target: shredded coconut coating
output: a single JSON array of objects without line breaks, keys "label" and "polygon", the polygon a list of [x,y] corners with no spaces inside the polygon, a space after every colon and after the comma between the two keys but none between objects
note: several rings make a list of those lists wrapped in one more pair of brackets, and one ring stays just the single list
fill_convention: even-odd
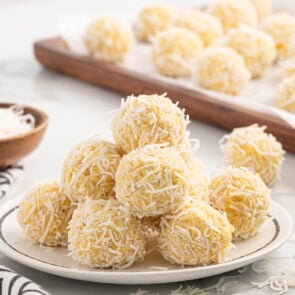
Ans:
[{"label": "shredded coconut coating", "polygon": [[275,103],[276,107],[283,109],[287,111],[295,114],[295,74],[291,76],[286,78],[279,84],[278,89],[278,94],[277,94]]},{"label": "shredded coconut coating", "polygon": [[182,28],[171,28],[158,34],[155,39],[153,46],[152,53],[153,62],[160,74],[167,76],[176,78],[183,77],[190,77],[192,68],[192,64],[196,59],[200,53],[203,48],[203,44],[200,38],[194,34],[190,31]]},{"label": "shredded coconut coating", "polygon": [[222,25],[218,19],[211,15],[201,12],[197,10],[185,10],[178,15],[174,23],[174,26],[187,29],[191,31],[201,38],[205,47],[211,46],[217,44],[220,38],[223,37],[223,29]]},{"label": "shredded coconut coating", "polygon": [[283,67],[283,71],[285,76],[288,77],[289,77],[295,74],[295,56],[293,57],[292,57],[284,62]]},{"label": "shredded coconut coating", "polygon": [[245,167],[254,172],[260,175],[260,176],[267,185],[272,185],[280,173],[280,169],[284,158],[284,151],[280,142],[278,142],[274,136],[265,132],[266,127],[260,127],[256,124],[247,127],[235,128],[232,133],[224,137],[221,141],[221,148],[224,154],[225,160],[227,165],[232,165],[236,167]]},{"label": "shredded coconut coating", "polygon": [[174,6],[167,5],[163,4],[159,4],[155,5],[149,6],[141,10],[139,14],[135,25],[136,35],[140,42],[151,42],[154,37],[160,32],[165,30],[172,26],[177,10]]},{"label": "shredded coconut coating", "polygon": [[17,214],[18,221],[26,237],[33,241],[50,247],[65,246],[67,245],[67,227],[68,223],[71,218],[74,208],[62,189],[56,181],[44,181],[35,185],[24,197],[20,202]]},{"label": "shredded coconut coating", "polygon": [[184,110],[180,109],[177,104],[173,104],[171,100],[163,95],[158,95],[139,95],[138,97],[130,96],[125,100],[122,100],[120,109],[113,121],[112,126],[112,130],[115,141],[118,146],[123,152],[127,153],[137,148],[140,148],[150,144],[157,144],[166,143],[170,146],[177,147],[181,145],[185,138],[186,134],[186,128],[189,122],[188,117],[184,114]]},{"label": "shredded coconut coating", "polygon": [[246,168],[235,168],[229,165],[214,176],[210,184],[210,204],[220,212],[225,212],[231,224],[234,226],[235,230],[232,237],[236,240],[248,239],[256,234],[263,223],[266,219],[269,212],[270,200],[270,191],[258,174],[254,174]]},{"label": "shredded coconut coating", "polygon": [[182,200],[187,191],[189,174],[188,173],[187,167],[178,150],[160,145],[154,145],[135,150],[124,156],[118,168],[116,175],[116,197],[121,203],[130,209],[130,212],[140,218],[158,216],[164,214]]},{"label": "shredded coconut coating", "polygon": [[242,56],[232,49],[225,47],[212,47],[203,51],[200,56],[197,62],[197,82],[203,87],[212,90],[229,94],[235,95],[239,93],[244,89],[250,78],[250,74],[246,66]]},{"label": "shredded coconut coating", "polygon": [[255,8],[257,13],[258,20],[261,21],[265,18],[271,14],[272,8],[272,0],[250,0],[250,1]]},{"label": "shredded coconut coating", "polygon": [[145,241],[141,229],[140,223],[137,218],[130,216],[128,210],[124,207],[115,199],[103,200],[105,199],[95,200],[88,199],[78,205],[69,224],[69,247],[70,255],[75,261],[92,268],[126,268],[132,266],[135,262],[144,260],[145,250]]},{"label": "shredded coconut coating", "polygon": [[256,26],[257,22],[257,13],[255,8],[251,2],[247,0],[218,0],[213,3],[211,10],[211,14],[220,20],[223,26],[224,32],[228,32],[230,29],[239,27],[241,25]]},{"label": "shredded coconut coating", "polygon": [[118,166],[121,159],[121,156],[117,149],[116,145],[110,142],[100,139],[94,138],[77,145],[70,151],[64,163],[61,183],[70,199],[74,202],[83,201],[86,197],[94,199],[107,198],[114,195],[115,175]]},{"label": "shredded coconut coating", "polygon": [[159,246],[159,250],[165,259],[174,264],[185,265],[193,265],[217,263],[223,262],[228,250],[231,246],[233,228],[227,219],[226,215],[219,212],[209,205],[193,198],[187,198],[184,203],[175,208],[173,214],[168,214],[162,217],[160,227]]},{"label": "shredded coconut coating", "polygon": [[230,47],[240,54],[244,58],[246,65],[250,72],[253,78],[257,78],[263,75],[266,70],[273,64],[277,56],[276,53],[276,47],[273,38],[269,35],[263,32],[250,27],[242,26],[240,28],[234,29],[230,31],[226,38],[225,43],[228,47]]},{"label": "shredded coconut coating", "polygon": [[102,17],[102,18],[95,20],[87,29],[84,36],[84,40],[85,44],[88,49],[90,55],[94,58],[99,60],[103,60],[109,62],[119,62],[123,60],[127,53],[131,48],[134,42],[132,33],[131,29],[126,26],[118,20],[110,17]]},{"label": "shredded coconut coating", "polygon": [[270,16],[265,19],[262,24],[262,28],[264,31],[272,36],[275,42],[278,56],[279,59],[285,59],[291,57],[295,52],[295,21],[293,17],[286,13],[278,13]]}]

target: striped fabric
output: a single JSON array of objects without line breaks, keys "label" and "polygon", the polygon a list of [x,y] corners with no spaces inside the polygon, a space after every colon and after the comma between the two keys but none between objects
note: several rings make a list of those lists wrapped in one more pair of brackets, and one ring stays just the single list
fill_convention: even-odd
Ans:
[{"label": "striped fabric", "polygon": [[21,294],[28,295],[49,295],[49,293],[44,290],[38,285],[30,280],[14,272],[10,269],[4,266],[0,265],[0,294],[3,295],[23,295]]},{"label": "striped fabric", "polygon": [[0,170],[0,200],[5,197],[5,196],[13,184],[19,174],[22,172],[23,168],[21,165],[13,165],[4,170]]}]

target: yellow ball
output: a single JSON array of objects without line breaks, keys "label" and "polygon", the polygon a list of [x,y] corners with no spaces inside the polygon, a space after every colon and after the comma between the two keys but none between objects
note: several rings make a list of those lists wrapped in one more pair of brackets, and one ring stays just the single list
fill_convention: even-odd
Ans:
[{"label": "yellow ball", "polygon": [[250,0],[251,4],[252,3],[256,10],[258,19],[259,20],[261,21],[262,20],[266,17],[270,15],[272,10],[272,0]]},{"label": "yellow ball", "polygon": [[154,37],[160,32],[167,29],[172,26],[173,20],[175,16],[176,10],[173,6],[166,5],[162,4],[155,5],[146,7],[142,10],[140,12],[138,16],[135,28],[137,37],[140,41],[145,42],[151,42]]},{"label": "yellow ball", "polygon": [[233,228],[228,221],[225,215],[221,214],[209,205],[193,198],[188,198],[185,202],[179,205],[172,214],[164,215],[161,220],[159,242],[159,250],[165,259],[174,264],[185,265],[193,265],[217,263],[223,262],[228,251],[231,246],[232,233]]},{"label": "yellow ball", "polygon": [[94,200],[88,199],[84,202],[79,204],[73,215],[69,225],[69,250],[72,258],[82,264],[92,268],[125,268],[129,267],[136,262],[144,260],[145,250],[145,241],[141,229],[139,220],[134,217],[130,216],[128,210],[121,205],[118,201],[113,199],[105,200]]},{"label": "yellow ball", "polygon": [[266,127],[260,127],[256,124],[247,127],[235,128],[232,133],[224,137],[224,142],[221,146],[225,157],[226,164],[235,166],[236,167],[245,167],[260,175],[263,180],[267,185],[271,185],[275,180],[279,174],[281,165],[283,160],[284,151],[280,142],[278,142],[274,136],[265,132]]},{"label": "yellow ball", "polygon": [[115,175],[118,166],[121,159],[121,156],[116,147],[116,145],[110,142],[94,138],[93,139],[83,142],[71,149],[64,163],[62,174],[62,179],[61,183],[70,199],[74,202],[82,201],[88,197],[93,199],[106,198],[114,195]]},{"label": "yellow ball", "polygon": [[131,213],[140,218],[158,216],[164,214],[176,204],[181,201],[184,195],[187,191],[188,181],[188,175],[187,166],[179,153],[176,149],[159,145],[151,145],[143,148],[135,150],[124,156],[118,168],[116,175],[116,197],[123,205],[129,208]]},{"label": "yellow ball", "polygon": [[63,246],[67,246],[67,227],[68,223],[71,218],[73,210],[73,207],[63,190],[56,181],[45,181],[37,184],[28,192],[20,202],[17,214],[18,221],[23,230],[25,236],[32,241],[52,247]]},{"label": "yellow ball", "polygon": [[211,6],[211,14],[220,20],[223,26],[224,31],[227,32],[231,29],[239,27],[241,25],[256,26],[257,22],[257,13],[255,8],[252,3],[247,0],[218,0]]},{"label": "yellow ball", "polygon": [[295,74],[291,76],[286,78],[279,84],[278,88],[278,92],[275,103],[276,107],[283,109],[287,111],[295,114]]},{"label": "yellow ball", "polygon": [[186,134],[186,129],[188,122],[188,117],[184,115],[184,111],[182,110],[167,97],[164,95],[158,95],[139,95],[138,97],[130,96],[124,101],[122,101],[121,107],[112,124],[112,131],[116,143],[123,152],[127,153],[137,148],[140,148],[150,144],[155,144],[166,143],[170,146],[177,147],[181,145],[185,138]]},{"label": "yellow ball", "polygon": [[224,169],[214,176],[210,185],[210,204],[219,211],[226,214],[231,224],[234,226],[235,230],[232,237],[236,240],[247,239],[257,234],[258,231],[263,223],[266,219],[269,212],[270,199],[270,191],[258,174],[254,174],[245,168],[234,168],[230,166]]},{"label": "yellow ball", "polygon": [[152,52],[153,62],[160,74],[167,76],[176,78],[183,77],[190,77],[192,68],[192,64],[196,59],[200,53],[203,48],[203,44],[199,37],[194,34],[186,29],[176,28],[172,28],[159,33],[156,37],[153,46]]},{"label": "yellow ball", "polygon": [[230,31],[226,38],[225,43],[228,47],[230,47],[240,54],[244,58],[246,65],[250,72],[253,78],[261,77],[265,71],[273,64],[276,58],[276,49],[275,44],[271,36],[263,32],[254,29],[254,28],[243,26],[239,27]]},{"label": "yellow ball", "polygon": [[174,25],[177,27],[188,29],[197,35],[203,41],[204,47],[207,47],[216,44],[223,35],[223,29],[221,24],[219,20],[211,15],[195,10],[187,10],[179,14],[176,19]]},{"label": "yellow ball", "polygon": [[103,60],[109,62],[119,62],[123,60],[127,53],[133,45],[133,38],[132,31],[127,27],[119,21],[113,18],[109,17],[104,17],[97,20],[90,24],[85,33],[84,40],[86,46],[88,50],[90,55],[96,59]]},{"label": "yellow ball", "polygon": [[235,95],[239,93],[244,89],[248,82],[250,78],[250,74],[248,70],[242,57],[232,49],[224,47],[212,47],[205,50],[200,56],[197,62],[197,78],[199,85],[205,88],[212,90],[229,94]]},{"label": "yellow ball", "polygon": [[286,13],[279,13],[270,16],[266,18],[262,24],[262,28],[264,31],[272,36],[275,42],[278,56],[279,59],[285,59],[291,57],[295,52],[295,21],[293,17]]}]

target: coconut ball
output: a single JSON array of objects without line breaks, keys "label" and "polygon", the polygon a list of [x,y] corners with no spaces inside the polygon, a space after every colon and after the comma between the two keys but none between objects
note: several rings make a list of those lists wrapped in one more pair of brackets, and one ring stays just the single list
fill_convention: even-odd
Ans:
[{"label": "coconut ball", "polygon": [[84,38],[84,42],[88,50],[90,55],[94,58],[99,60],[103,60],[109,62],[119,62],[123,60],[127,53],[133,45],[133,38],[132,31],[126,26],[118,20],[110,17],[103,17],[96,20],[87,28]]},{"label": "coconut ball", "polygon": [[250,74],[246,66],[242,56],[237,53],[232,49],[224,47],[211,47],[202,52],[197,62],[197,78],[199,85],[205,88],[212,90],[229,94],[236,95],[244,89],[248,82],[250,78]]},{"label": "coconut ball", "polygon": [[222,170],[216,175],[213,178],[210,185],[210,204],[220,212],[225,212],[231,224],[234,226],[235,230],[232,237],[236,240],[247,239],[257,234],[258,230],[266,219],[269,212],[270,200],[270,191],[258,174],[254,174],[245,168],[236,168],[229,166]]},{"label": "coconut ball", "polygon": [[238,28],[231,30],[227,36],[225,43],[228,47],[230,47],[240,54],[244,58],[246,65],[250,72],[253,78],[257,78],[263,75],[263,74],[274,62],[276,58],[276,49],[275,44],[271,36],[263,32],[254,29],[250,27],[242,26]]},{"label": "coconut ball", "polygon": [[27,192],[21,201],[17,213],[17,218],[19,223],[23,230],[25,236],[29,239],[33,241],[50,247],[65,246],[67,245],[67,225],[72,216],[73,208],[70,201],[63,190],[56,181],[44,181],[36,184],[32,189]]},{"label": "coconut ball", "polygon": [[174,212],[166,215],[162,217],[160,226],[159,245],[159,250],[165,259],[174,264],[185,265],[193,265],[217,263],[222,263],[231,245],[233,227],[228,221],[226,216],[220,213],[209,205],[194,198],[188,198],[176,208]]},{"label": "coconut ball", "polygon": [[137,149],[124,156],[119,165],[116,175],[116,197],[123,205],[129,208],[131,213],[140,218],[145,217],[152,217],[164,214],[173,207],[176,203],[180,202],[187,191],[188,179],[187,167],[178,150],[160,145],[152,145]]},{"label": "coconut ball", "polygon": [[124,207],[115,199],[103,200],[105,199],[95,200],[88,199],[78,205],[69,224],[69,250],[72,258],[82,264],[92,268],[125,268],[129,267],[136,262],[144,260],[145,250],[145,241],[141,230],[141,226],[138,219],[129,215],[128,210]]},{"label": "coconut ball", "polygon": [[283,109],[287,111],[295,114],[295,74],[291,76],[286,78],[279,84],[278,88],[278,92],[275,103],[276,107]]},{"label": "coconut ball", "polygon": [[284,152],[281,143],[277,141],[273,135],[265,132],[266,127],[260,127],[256,124],[246,127],[236,128],[228,135],[223,138],[221,147],[223,151],[227,165],[232,165],[236,167],[245,167],[249,169],[253,172],[258,173],[263,180],[267,185],[271,185],[279,175],[281,165],[283,160]]},{"label": "coconut ball", "polygon": [[279,59],[285,59],[291,56],[295,53],[295,21],[293,17],[286,13],[279,13],[270,16],[266,18],[262,24],[262,28],[264,31],[272,36],[275,42],[278,56]]},{"label": "coconut ball", "polygon": [[295,74],[295,56],[293,57],[292,57],[285,62],[283,66],[283,71],[285,76],[288,77],[289,77]]},{"label": "coconut ball", "polygon": [[158,95],[140,95],[136,97],[132,96],[127,97],[127,99],[122,101],[121,107],[112,124],[112,131],[116,143],[123,152],[127,153],[137,148],[140,148],[150,144],[155,144],[166,143],[170,146],[177,147],[183,143],[186,135],[186,128],[188,124],[188,117],[184,115],[184,110],[182,110],[167,97],[164,95]]},{"label": "coconut ball", "polygon": [[257,13],[257,16],[259,21],[263,20],[263,19],[271,14],[272,8],[272,1],[270,0],[250,0],[250,1],[255,8]]},{"label": "coconut ball", "polygon": [[185,77],[189,77],[191,73],[192,67],[192,63],[198,56],[203,48],[203,44],[200,38],[191,32],[185,29],[179,28],[172,28],[162,32],[158,34],[153,45],[152,54],[153,62],[160,74],[167,76],[176,78]]},{"label": "coconut ball", "polygon": [[231,29],[239,27],[241,25],[255,26],[257,23],[257,13],[252,3],[247,0],[218,0],[211,6],[211,14],[221,21],[224,31],[227,32]]},{"label": "coconut ball", "polygon": [[167,29],[172,26],[173,21],[175,17],[176,11],[175,7],[163,4],[159,4],[146,7],[139,13],[136,24],[135,28],[137,37],[140,41],[145,42],[150,42],[158,33]]},{"label": "coconut ball", "polygon": [[195,33],[203,41],[204,47],[207,47],[216,44],[223,35],[223,29],[221,24],[219,20],[211,15],[201,12],[197,10],[188,10],[180,13],[177,17],[175,21],[174,25],[178,27],[187,29]]},{"label": "coconut ball", "polygon": [[64,163],[62,174],[62,179],[61,183],[70,199],[74,202],[82,201],[87,197],[92,199],[107,198],[114,195],[115,175],[118,166],[121,159],[121,156],[117,149],[116,145],[110,142],[96,138],[92,138],[73,147],[69,153]]}]

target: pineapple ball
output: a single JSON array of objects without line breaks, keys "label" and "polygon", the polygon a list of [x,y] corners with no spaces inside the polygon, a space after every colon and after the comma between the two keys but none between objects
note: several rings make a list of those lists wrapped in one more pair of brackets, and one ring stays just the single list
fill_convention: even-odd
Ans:
[{"label": "pineapple ball", "polygon": [[128,210],[124,207],[115,199],[103,200],[105,199],[95,200],[88,199],[78,205],[69,224],[69,250],[72,258],[82,264],[92,268],[125,268],[129,267],[136,262],[144,260],[145,250],[145,242],[144,237],[141,231],[141,226],[138,219],[129,215]]},{"label": "pineapple ball", "polygon": [[247,239],[257,234],[258,230],[266,219],[269,211],[270,201],[270,191],[258,174],[254,174],[245,168],[236,168],[229,166],[224,169],[214,176],[210,185],[210,204],[220,212],[225,212],[231,224],[234,226],[235,230],[232,237],[236,240]]},{"label": "pineapple ball", "polygon": [[223,138],[221,147],[223,151],[227,165],[232,165],[236,167],[245,167],[260,175],[260,176],[267,185],[271,185],[279,174],[284,154],[281,143],[277,141],[275,137],[271,134],[267,134],[265,131],[266,127],[260,127],[256,124],[246,127],[236,128],[228,135]]},{"label": "pineapple ball", "polygon": [[122,101],[121,107],[116,117],[113,119],[112,130],[115,141],[119,148],[125,153],[127,153],[137,148],[140,148],[150,144],[155,144],[166,143],[170,146],[177,147],[183,143],[186,135],[186,128],[188,124],[188,117],[184,115],[184,111],[182,110],[167,97],[164,95],[153,95],[140,95],[136,97],[132,96],[127,97],[127,99]]},{"label": "pineapple ball", "polygon": [[27,238],[33,241],[50,247],[65,246],[67,245],[67,227],[72,215],[73,207],[70,201],[63,190],[59,185],[57,181],[44,181],[35,185],[30,191],[26,193],[23,199],[21,200],[17,214],[18,221],[23,230],[24,233]]},{"label": "pineapple ball", "polygon": [[194,34],[186,29],[178,28],[171,28],[160,33],[156,36],[152,52],[153,62],[160,74],[167,76],[176,78],[183,77],[189,77],[191,73],[192,67],[191,63],[198,57],[200,53],[203,48],[203,44],[199,37]]},{"label": "pineapple ball", "polygon": [[259,21],[263,20],[263,19],[271,14],[272,8],[272,1],[270,0],[250,0],[250,1],[255,8],[257,13],[257,16]]},{"label": "pineapple ball", "polygon": [[278,92],[275,103],[276,107],[283,109],[287,111],[295,114],[295,74],[291,76],[286,78],[279,84]]},{"label": "pineapple ball", "polygon": [[185,265],[193,265],[217,263],[223,262],[226,255],[231,245],[233,228],[228,221],[226,216],[220,213],[209,205],[194,198],[187,198],[184,202],[178,205],[173,212],[162,217],[160,226],[159,245],[159,250],[165,259],[174,264]]},{"label": "pineapple ball", "polygon": [[266,18],[262,24],[262,28],[264,31],[272,36],[275,42],[278,56],[279,59],[285,59],[291,57],[295,52],[295,21],[293,17],[286,13],[279,13],[270,16]]},{"label": "pineapple ball", "polygon": [[151,6],[145,7],[139,14],[137,20],[135,28],[137,37],[140,41],[145,42],[151,42],[153,38],[160,32],[167,29],[172,26],[173,21],[175,17],[176,11],[175,7],[163,4],[159,4]]},{"label": "pineapple ball", "polygon": [[257,22],[257,13],[255,8],[252,3],[247,0],[218,0],[211,6],[211,14],[220,20],[223,26],[224,32],[228,32],[230,29],[239,27],[241,25],[256,26]]},{"label": "pineapple ball", "polygon": [[223,29],[221,24],[219,20],[211,15],[195,10],[191,10],[189,11],[184,11],[178,15],[176,19],[174,24],[178,27],[187,29],[193,32],[200,37],[203,42],[205,48],[206,47],[216,44],[223,35]]},{"label": "pineapple ball", "polygon": [[239,28],[231,30],[227,36],[225,43],[228,47],[230,47],[240,54],[244,58],[246,65],[250,72],[253,78],[257,78],[263,75],[263,74],[274,62],[276,58],[276,49],[275,44],[271,36],[263,32],[254,29],[254,28],[243,26],[239,27]]},{"label": "pineapple ball", "polygon": [[91,139],[83,142],[72,148],[67,157],[64,163],[62,174],[62,179],[61,183],[70,199],[75,202],[83,201],[86,197],[94,199],[106,198],[114,195],[115,175],[118,166],[121,159],[121,156],[116,147],[116,145],[110,142],[96,138]]},{"label": "pineapple ball", "polygon": [[250,78],[250,74],[248,70],[242,57],[232,49],[224,47],[212,47],[205,50],[200,56],[197,62],[197,75],[198,83],[203,87],[212,90],[229,94],[235,95],[242,91],[248,82]]},{"label": "pineapple ball", "polygon": [[90,55],[94,58],[99,60],[103,60],[109,62],[119,62],[123,60],[127,53],[133,45],[133,38],[132,31],[118,20],[110,17],[103,17],[90,24],[90,25],[87,29],[84,37],[84,41]]},{"label": "pineapple ball", "polygon": [[188,181],[188,176],[187,167],[178,150],[160,145],[152,145],[137,149],[124,156],[119,165],[116,175],[116,197],[123,205],[129,208],[131,213],[139,218],[146,217],[154,217],[164,214],[176,204],[181,201],[184,195],[187,191]]},{"label": "pineapple ball", "polygon": [[293,56],[284,63],[283,68],[284,75],[287,77],[289,77],[295,74],[295,56]]}]

